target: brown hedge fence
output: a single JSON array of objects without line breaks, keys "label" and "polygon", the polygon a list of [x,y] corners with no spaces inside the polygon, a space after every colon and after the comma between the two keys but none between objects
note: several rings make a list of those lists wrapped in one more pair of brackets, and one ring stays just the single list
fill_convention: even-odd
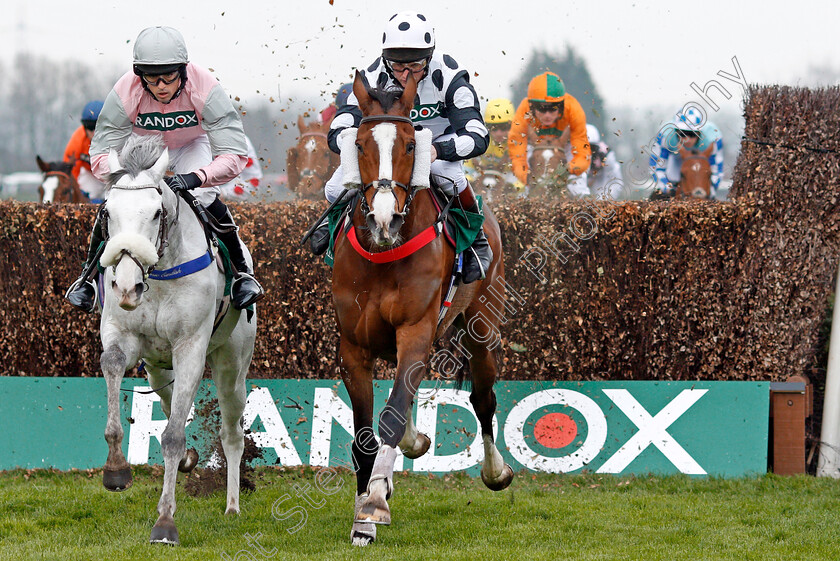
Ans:
[{"label": "brown hedge fence", "polygon": [[[565,203],[549,205],[527,201],[493,206],[503,231],[508,288],[512,290],[502,332],[503,379],[548,379],[777,380],[805,372],[813,364],[838,262],[838,153],[813,151],[804,147],[839,150],[838,89],[814,91],[766,86],[749,90],[745,137],[768,145],[745,140],[735,174],[734,203]],[[63,291],[79,270],[94,208],[75,205],[42,205],[5,201],[0,204],[0,371],[1,375],[98,376],[98,316],[86,316],[63,302]],[[334,378],[337,338],[330,298],[330,270],[298,243],[303,232],[325,206],[317,203],[233,204],[268,295],[259,307],[259,329],[251,377]]]}]

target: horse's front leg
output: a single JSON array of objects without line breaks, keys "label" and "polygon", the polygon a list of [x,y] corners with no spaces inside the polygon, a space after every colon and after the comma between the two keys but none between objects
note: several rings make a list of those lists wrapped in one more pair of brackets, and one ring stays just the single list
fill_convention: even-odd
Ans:
[{"label": "horse's front leg", "polygon": [[167,425],[161,436],[161,448],[164,461],[164,480],[160,499],[157,508],[159,516],[151,532],[150,543],[179,544],[178,534],[174,521],[174,514],[176,509],[175,494],[178,467],[186,451],[185,425],[194,400],[204,370],[207,339],[194,339],[180,342],[173,350],[173,370],[177,373],[172,391],[171,409]]},{"label": "horse's front leg", "polygon": [[108,445],[108,455],[103,471],[103,484],[107,490],[120,491],[127,489],[131,485],[132,479],[131,469],[122,451],[123,431],[120,418],[120,385],[127,367],[136,362],[139,346],[136,339],[127,335],[120,338],[120,345],[111,342],[105,346],[105,350],[100,356],[100,366],[106,382],[108,410],[105,432],[105,439]]},{"label": "horse's front leg", "polygon": [[[145,365],[146,375],[151,388],[157,393],[161,401],[161,407],[168,420],[171,412],[171,405],[173,390],[172,386],[174,378],[174,372],[170,370],[157,368],[149,365]],[[180,472],[189,473],[194,469],[198,462],[198,452],[193,448],[189,448],[186,452],[180,463],[178,468]]]},{"label": "horse's front leg", "polygon": [[376,527],[373,523],[356,521],[361,506],[367,498],[367,486],[378,448],[378,444],[372,428],[373,400],[372,376],[373,358],[367,350],[348,342],[346,337],[342,337],[339,349],[339,359],[340,371],[351,401],[354,420],[354,439],[352,445],[352,457],[357,479],[357,491],[354,503],[354,521],[351,531],[351,544],[364,547],[376,539]]},{"label": "horse's front leg", "polygon": [[379,419],[379,432],[381,444],[374,463],[368,486],[368,497],[361,506],[356,520],[380,524],[390,524],[391,520],[390,510],[387,501],[393,491],[393,469],[397,454],[396,447],[403,438],[406,431],[408,412],[420,383],[425,375],[436,323],[436,314],[428,321],[421,321],[413,326],[397,329],[397,373],[393,390]]}]

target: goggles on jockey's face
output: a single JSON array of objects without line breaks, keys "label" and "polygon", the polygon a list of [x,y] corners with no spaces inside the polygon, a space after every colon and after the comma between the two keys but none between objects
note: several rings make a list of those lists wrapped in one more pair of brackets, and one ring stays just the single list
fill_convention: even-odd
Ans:
[{"label": "goggles on jockey's face", "polygon": [[423,59],[417,61],[404,63],[387,60],[385,62],[390,69],[395,74],[401,74],[407,70],[414,74],[419,73],[425,70],[427,65],[427,59]]},{"label": "goggles on jockey's face", "polygon": [[511,128],[511,121],[501,123],[487,123],[488,130],[492,131],[494,130],[509,131]]},{"label": "goggles on jockey's face", "polygon": [[536,112],[544,113],[559,112],[561,108],[560,104],[550,103],[541,103],[531,102],[531,108]]},{"label": "goggles on jockey's face", "polygon": [[689,138],[699,138],[699,132],[697,131],[691,130],[675,129],[675,132],[678,137],[686,139]]},{"label": "goggles on jockey's face", "polygon": [[157,75],[143,74],[141,76],[145,83],[149,85],[159,86],[160,81],[165,85],[169,85],[179,78],[180,72],[177,70],[170,73],[161,75]]}]

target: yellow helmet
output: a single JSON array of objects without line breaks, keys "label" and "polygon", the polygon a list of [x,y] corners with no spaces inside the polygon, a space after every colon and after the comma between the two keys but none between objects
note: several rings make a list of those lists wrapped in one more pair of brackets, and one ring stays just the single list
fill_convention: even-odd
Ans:
[{"label": "yellow helmet", "polygon": [[489,125],[500,124],[511,122],[515,113],[514,106],[510,100],[502,98],[497,98],[489,101],[486,108],[484,116],[485,123]]}]

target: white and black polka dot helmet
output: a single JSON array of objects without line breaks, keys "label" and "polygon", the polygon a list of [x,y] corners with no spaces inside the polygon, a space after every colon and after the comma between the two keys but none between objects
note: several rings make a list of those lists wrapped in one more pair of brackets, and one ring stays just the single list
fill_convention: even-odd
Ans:
[{"label": "white and black polka dot helmet", "polygon": [[414,12],[400,12],[391,17],[386,24],[383,36],[383,42],[382,46],[384,59],[397,62],[411,62],[431,57],[435,46],[435,36],[433,28],[424,15]]}]

